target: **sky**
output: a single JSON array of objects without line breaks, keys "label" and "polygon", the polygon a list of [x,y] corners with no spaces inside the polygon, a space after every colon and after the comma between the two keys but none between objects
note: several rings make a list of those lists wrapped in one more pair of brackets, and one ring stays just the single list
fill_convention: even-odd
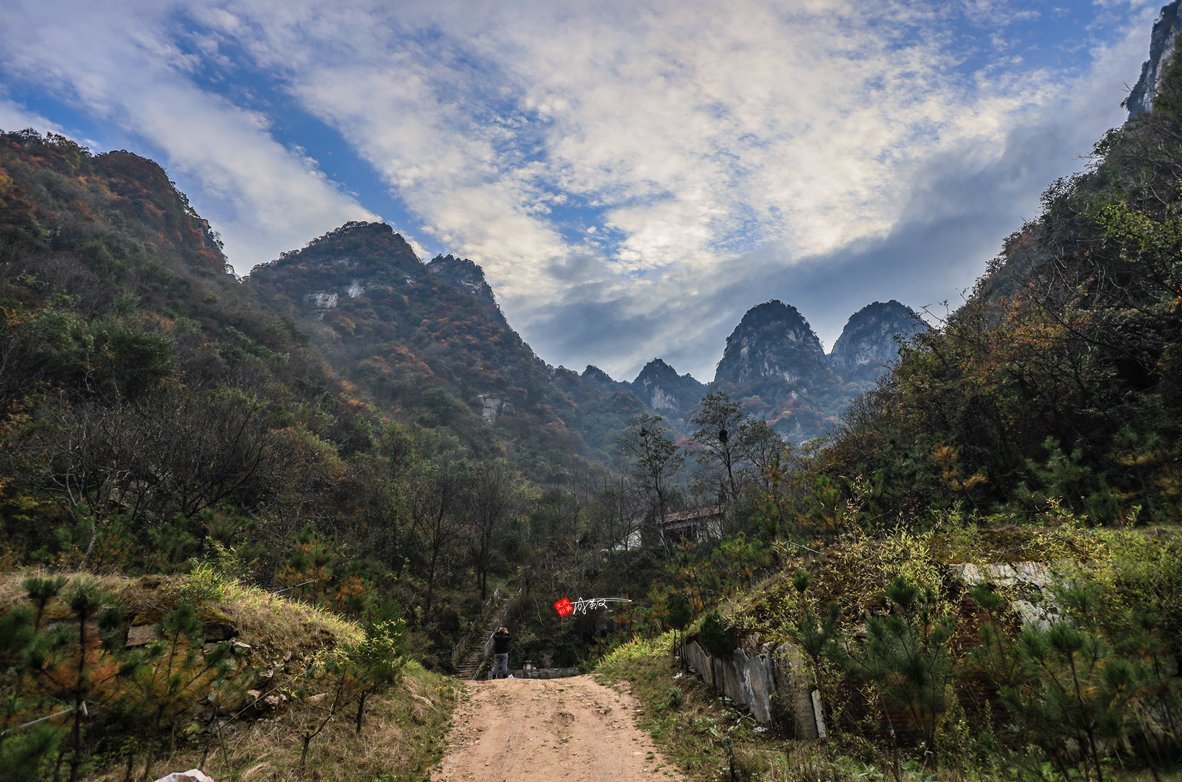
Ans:
[{"label": "sky", "polygon": [[1054,179],[1084,169],[1093,143],[1126,117],[1120,103],[1136,80],[1162,0],[781,0],[333,0],[5,0],[0,6],[0,128],[61,132],[98,152],[124,148],[158,161],[224,240],[227,257],[240,275],[350,220],[385,220],[410,241],[423,260],[449,252],[481,264],[510,323],[546,362],[580,370],[590,363],[627,380],[654,356],[709,382],[729,334],[749,308],[775,297],[800,309],[829,350],[850,315],[870,302],[895,299],[937,317],[959,303],[1008,235],[1038,215],[1039,195]]}]

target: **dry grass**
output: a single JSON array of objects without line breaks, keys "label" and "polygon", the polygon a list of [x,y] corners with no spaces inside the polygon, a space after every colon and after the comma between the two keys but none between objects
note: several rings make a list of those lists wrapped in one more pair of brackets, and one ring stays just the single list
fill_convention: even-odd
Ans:
[{"label": "dry grass", "polygon": [[[311,745],[305,770],[301,773],[299,766],[303,730],[320,715],[306,706],[294,706],[275,718],[241,725],[225,735],[224,745],[215,741],[207,753],[199,749],[186,750],[153,764],[148,779],[157,779],[171,772],[198,767],[220,782],[231,780],[255,782],[278,782],[282,780],[383,780],[402,782],[426,779],[443,752],[446,729],[457,695],[457,683],[411,663],[402,684],[392,692],[372,698],[366,710],[365,726],[360,736],[354,730],[352,709],[335,717]],[[123,778],[117,772],[100,778],[111,782]]]},{"label": "dry grass", "polygon": [[[369,698],[362,735],[354,731],[355,706],[345,707],[312,742],[304,772],[299,769],[303,734],[324,716],[321,703],[302,701],[298,693],[324,691],[330,685],[309,675],[312,663],[330,649],[361,640],[364,632],[357,624],[324,610],[202,572],[189,576],[146,576],[137,578],[83,573],[58,573],[26,569],[0,573],[0,613],[27,598],[23,584],[28,577],[65,576],[64,596],[77,581],[90,582],[112,596],[132,625],[157,624],[183,600],[193,603],[202,622],[226,622],[235,628],[236,640],[251,646],[241,661],[236,699],[246,699],[228,710],[236,716],[217,736],[196,730],[181,741],[176,752],[144,769],[142,753],[135,762],[137,778],[156,779],[172,771],[200,767],[217,780],[276,780],[299,779],[344,780],[424,780],[442,751],[446,728],[457,696],[455,682],[409,662],[402,682],[391,691]],[[99,763],[109,770],[97,779],[124,780],[123,758],[113,757]],[[264,694],[276,694],[283,702],[267,708],[257,707],[245,691],[252,686]],[[69,610],[61,599],[53,599],[46,607],[46,621],[68,618]]]},{"label": "dry grass", "polygon": [[[195,602],[203,621],[227,621],[235,626],[243,640],[251,645],[279,649],[320,648],[360,640],[364,633],[356,624],[328,611],[232,581],[201,583],[189,576],[144,576],[136,578],[75,572],[62,573],[31,569],[21,569],[0,574],[0,611],[26,598],[23,583],[27,578],[60,576],[68,579],[63,595],[72,583],[82,580],[92,583],[116,598],[126,613],[131,624],[156,624],[186,596]],[[66,609],[59,599],[47,605],[46,617],[51,621],[66,615]]]}]

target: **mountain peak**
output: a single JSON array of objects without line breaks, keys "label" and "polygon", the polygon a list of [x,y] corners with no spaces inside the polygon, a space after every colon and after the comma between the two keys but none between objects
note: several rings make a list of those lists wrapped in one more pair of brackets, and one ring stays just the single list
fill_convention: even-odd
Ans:
[{"label": "mountain peak", "polygon": [[610,384],[616,384],[615,380],[603,370],[593,365],[588,364],[583,372],[581,376],[582,379],[599,383]]},{"label": "mountain peak", "polygon": [[723,355],[716,370],[715,382],[736,387],[767,378],[778,378],[791,383],[810,382],[828,373],[824,354],[819,339],[807,321],[796,308],[777,300],[771,300],[749,309],[727,340]]},{"label": "mountain peak", "polygon": [[831,367],[848,381],[874,383],[898,358],[899,341],[908,339],[929,328],[915,311],[895,300],[875,302],[863,308],[849,318],[829,357]]},{"label": "mountain peak", "polygon": [[641,371],[633,382],[634,393],[653,409],[659,413],[675,416],[684,416],[688,410],[698,403],[706,391],[705,386],[688,374],[679,375],[673,367],[660,358],[653,358]]},{"label": "mountain peak", "polygon": [[395,239],[402,244],[406,244],[405,240],[393,230],[391,225],[381,222],[357,221],[350,221],[310,241],[304,249],[308,249],[323,244],[329,244],[346,240],[355,240],[361,238]]},{"label": "mountain peak", "polygon": [[438,255],[429,262],[426,267],[436,278],[457,290],[474,298],[486,311],[491,316],[502,324],[506,323],[481,267],[473,261],[449,255]]},{"label": "mountain peak", "polygon": [[658,358],[654,358],[643,367],[634,382],[639,383],[647,379],[678,377],[676,370],[662,359]]},{"label": "mountain peak", "polygon": [[772,299],[750,308],[744,315],[740,322],[740,326],[763,322],[783,321],[796,326],[810,327],[803,315],[793,306],[776,299]]}]

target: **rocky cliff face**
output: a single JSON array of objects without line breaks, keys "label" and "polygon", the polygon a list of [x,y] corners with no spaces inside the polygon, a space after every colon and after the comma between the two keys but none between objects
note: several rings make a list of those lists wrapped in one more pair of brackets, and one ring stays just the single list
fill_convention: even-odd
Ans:
[{"label": "rocky cliff face", "polygon": [[900,341],[908,339],[928,328],[916,312],[895,300],[884,302],[874,302],[851,316],[829,355],[830,367],[847,382],[871,385],[879,379],[897,359]]},{"label": "rocky cliff face", "polygon": [[723,357],[717,367],[714,384],[724,387],[738,387],[768,379],[785,382],[797,387],[827,382],[831,375],[819,339],[803,316],[793,307],[775,299],[750,309],[727,339]]},{"label": "rocky cliff face", "polygon": [[661,359],[654,359],[645,366],[631,385],[633,393],[655,412],[663,416],[675,419],[687,417],[689,412],[706,395],[706,387],[688,374],[680,375],[669,365]]},{"label": "rocky cliff face", "polygon": [[1176,49],[1178,38],[1182,31],[1182,0],[1176,0],[1162,8],[1161,14],[1152,31],[1149,59],[1143,64],[1139,80],[1123,104],[1128,110],[1130,119],[1150,110],[1154,99],[1160,87],[1164,72]]}]

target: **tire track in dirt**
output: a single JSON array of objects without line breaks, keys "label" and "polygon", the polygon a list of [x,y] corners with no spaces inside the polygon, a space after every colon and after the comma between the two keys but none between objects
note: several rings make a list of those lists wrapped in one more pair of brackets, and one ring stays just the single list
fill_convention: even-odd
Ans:
[{"label": "tire track in dirt", "polygon": [[445,757],[430,779],[434,782],[642,782],[657,779],[682,780],[683,776],[660,756],[650,738],[634,725],[635,704],[630,697],[599,684],[588,676],[548,680],[510,679],[467,683],[467,692],[456,709]]}]

